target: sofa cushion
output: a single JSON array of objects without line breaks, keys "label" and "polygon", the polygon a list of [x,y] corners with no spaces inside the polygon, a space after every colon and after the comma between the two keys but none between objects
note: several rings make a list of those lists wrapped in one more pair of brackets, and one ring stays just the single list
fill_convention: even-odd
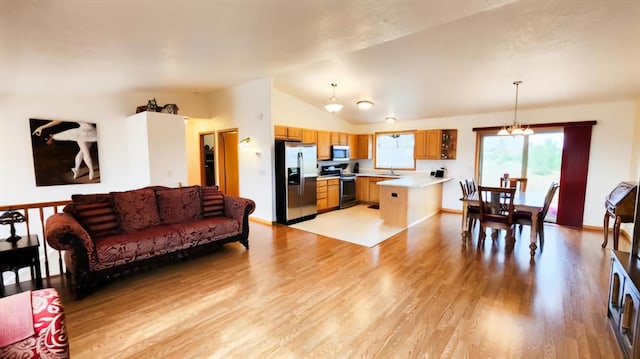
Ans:
[{"label": "sofa cushion", "polygon": [[201,187],[202,199],[202,213],[203,217],[220,216],[224,215],[224,194],[220,192],[217,186],[212,186],[208,187]]},{"label": "sofa cushion", "polygon": [[159,224],[160,220],[158,212],[154,190],[150,188],[128,191],[122,192],[111,192],[113,202],[118,215],[120,226],[123,232],[128,233],[154,226]]},{"label": "sofa cushion", "polygon": [[199,219],[202,211],[202,205],[201,194],[199,186],[193,186],[190,187],[159,189],[155,191],[160,219],[163,224],[177,223]]},{"label": "sofa cushion", "polygon": [[179,250],[184,248],[183,240],[181,234],[169,225],[159,225],[134,232],[107,237],[96,241],[96,251],[100,268],[123,264],[156,256],[172,251]]}]

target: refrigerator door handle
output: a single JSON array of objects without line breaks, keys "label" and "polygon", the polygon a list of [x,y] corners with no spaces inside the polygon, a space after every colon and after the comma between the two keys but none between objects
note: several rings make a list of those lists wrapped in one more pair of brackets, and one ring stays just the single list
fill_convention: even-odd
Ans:
[{"label": "refrigerator door handle", "polygon": [[299,187],[298,190],[300,196],[304,193],[304,184],[305,180],[304,175],[304,157],[302,152],[298,152],[298,158],[300,170],[300,177],[301,175]]}]

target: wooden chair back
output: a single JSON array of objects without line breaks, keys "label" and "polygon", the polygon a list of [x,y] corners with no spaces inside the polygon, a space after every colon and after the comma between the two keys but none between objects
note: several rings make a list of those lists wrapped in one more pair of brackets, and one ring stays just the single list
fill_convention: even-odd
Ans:
[{"label": "wooden chair back", "polygon": [[559,187],[559,183],[557,182],[552,182],[545,197],[545,199],[543,207],[538,218],[539,218],[540,223],[542,223],[547,214],[548,211],[551,203],[556,192]]},{"label": "wooden chair back", "polygon": [[527,184],[527,178],[517,178],[511,177],[506,179],[504,178],[500,178],[500,183],[501,187],[511,188],[515,188],[522,192],[526,192]]},{"label": "wooden chair back", "polygon": [[479,186],[478,188],[480,207],[480,222],[482,226],[496,227],[509,229],[514,224],[514,199],[516,188],[492,187]]},{"label": "wooden chair back", "polygon": [[463,180],[459,181],[459,183],[461,188],[462,196],[463,200],[464,199],[468,198],[468,188],[466,182],[466,180]]}]

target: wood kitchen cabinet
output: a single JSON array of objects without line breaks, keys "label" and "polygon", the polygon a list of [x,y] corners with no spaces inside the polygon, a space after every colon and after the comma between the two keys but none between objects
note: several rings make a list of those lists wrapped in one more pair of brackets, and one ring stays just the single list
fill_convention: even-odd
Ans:
[{"label": "wood kitchen cabinet", "polygon": [[357,134],[358,139],[357,146],[357,155],[356,159],[372,159],[372,149],[373,139],[371,134]]},{"label": "wood kitchen cabinet", "polygon": [[317,160],[331,160],[331,136],[330,132],[326,131],[317,131]]},{"label": "wood kitchen cabinet", "polygon": [[340,180],[337,178],[333,179],[317,179],[317,207],[318,211],[328,210],[339,207],[339,202]]},{"label": "wood kitchen cabinet", "polygon": [[340,179],[329,179],[327,182],[327,208],[334,208],[339,206],[340,202],[339,203],[340,197]]},{"label": "wood kitchen cabinet", "polygon": [[359,146],[358,148],[359,139],[357,134],[348,134],[348,143],[349,149],[350,159],[358,159],[359,157]]},{"label": "wood kitchen cabinet", "polygon": [[304,143],[308,143],[317,144],[317,132],[316,130],[306,129],[302,129],[302,142]]},{"label": "wood kitchen cabinet", "polygon": [[378,182],[392,179],[393,178],[383,177],[358,176],[356,179],[356,200],[363,203],[373,203],[371,204],[379,203],[379,189],[377,184]]},{"label": "wood kitchen cabinet", "polygon": [[274,136],[276,139],[283,140],[302,141],[302,129],[295,127],[290,127],[278,125],[274,125]]},{"label": "wood kitchen cabinet", "polygon": [[442,159],[447,160],[456,158],[457,142],[457,130],[419,130],[415,132],[414,153],[415,159],[430,160],[435,160]]},{"label": "wood kitchen cabinet", "polygon": [[339,132],[332,132],[330,133],[331,137],[330,142],[331,140],[331,145],[344,145],[344,146],[348,145],[348,135],[347,133]]},{"label": "wood kitchen cabinet", "polygon": [[440,158],[444,160],[456,159],[457,145],[457,130],[453,129],[447,130],[441,130],[441,138],[440,145],[441,149]]},{"label": "wood kitchen cabinet", "polygon": [[427,159],[431,160],[440,159],[440,151],[441,143],[440,145],[441,134],[441,130],[420,130],[415,133],[414,151],[414,155],[415,159]]},{"label": "wood kitchen cabinet", "polygon": [[375,203],[379,203],[379,189],[377,183],[378,182],[386,180],[388,180],[391,178],[386,178],[370,177],[369,179],[368,192],[368,201],[366,202]]},{"label": "wood kitchen cabinet", "polygon": [[359,202],[367,202],[368,196],[368,177],[362,176],[357,176],[356,179],[356,200]]},{"label": "wood kitchen cabinet", "polygon": [[317,182],[317,210],[320,211],[324,210],[328,208],[327,201],[327,180],[325,179],[318,179]]}]

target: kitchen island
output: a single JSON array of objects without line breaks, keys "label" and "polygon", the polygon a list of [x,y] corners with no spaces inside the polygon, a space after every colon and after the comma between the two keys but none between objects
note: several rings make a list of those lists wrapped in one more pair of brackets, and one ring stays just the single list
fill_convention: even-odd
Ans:
[{"label": "kitchen island", "polygon": [[405,227],[410,227],[432,216],[440,211],[442,204],[443,183],[449,181],[451,178],[441,178],[410,176],[378,182],[379,190],[379,197],[380,217],[386,224]]}]

